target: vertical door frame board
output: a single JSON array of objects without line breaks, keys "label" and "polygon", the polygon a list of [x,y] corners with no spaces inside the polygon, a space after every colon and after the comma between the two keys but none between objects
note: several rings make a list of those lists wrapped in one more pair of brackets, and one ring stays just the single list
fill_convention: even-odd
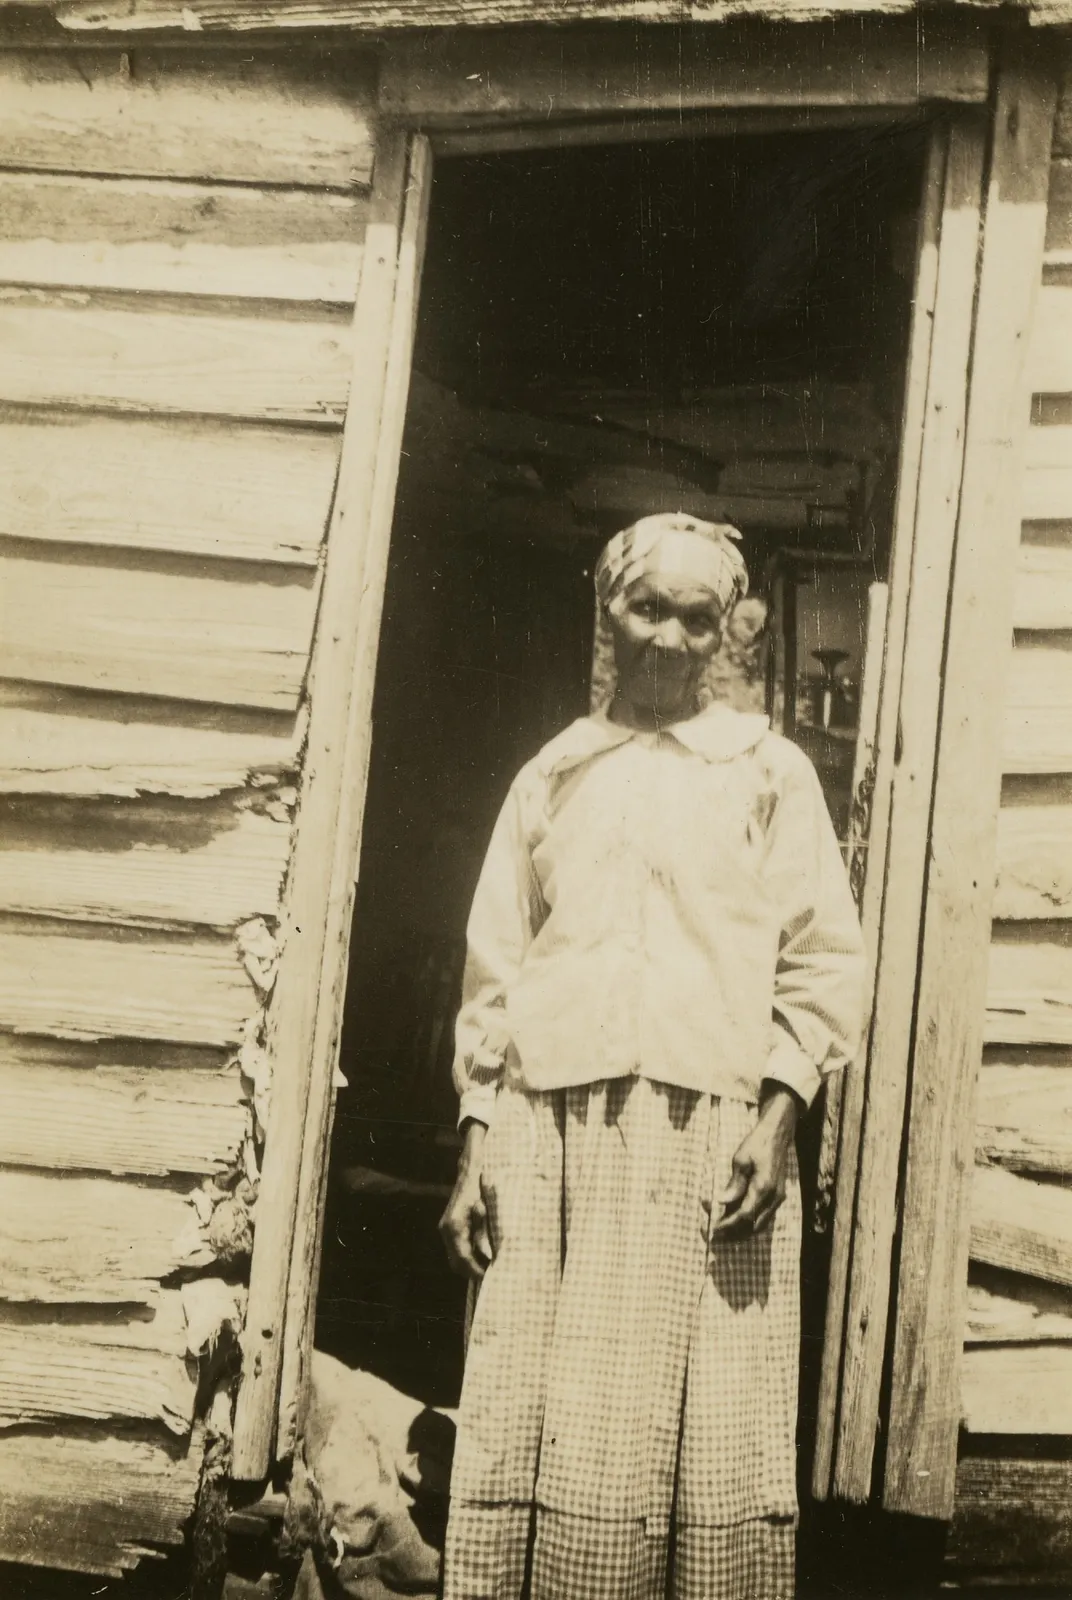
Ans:
[{"label": "vertical door frame board", "polygon": [[292,1452],[303,1425],[315,1319],[315,1296],[321,1256],[324,1188],[334,1104],[333,1082],[337,1063],[348,974],[351,922],[359,864],[372,735],[372,703],[395,498],[409,389],[418,294],[426,237],[432,166],[429,142],[417,134],[410,144],[384,397],[379,425],[375,472],[360,596],[356,608],[357,650],[348,715],[341,799],[334,843],[335,852],[312,1057],[310,1096],[306,1110],[298,1200],[298,1213],[288,1287],[276,1457],[280,1460]]},{"label": "vertical door frame board", "polygon": [[974,1154],[974,1094],[982,1049],[1001,774],[1001,708],[1012,650],[1023,458],[1030,411],[1025,359],[1042,272],[1051,138],[1057,96],[1050,56],[1032,42],[1012,44],[999,61],[968,402],[963,474],[949,613],[910,1102],[883,1504],[892,1511],[948,1520],[953,1514],[960,1409],[958,1380],[966,1301],[969,1186]]},{"label": "vertical door frame board", "polygon": [[[950,120],[926,404],[923,422],[906,618],[899,675],[889,669],[879,732],[880,759],[894,762],[889,802],[887,855],[865,1101],[856,1180],[832,1489],[837,1496],[861,1504],[870,1497],[887,1335],[904,1111],[906,1101],[938,729],[938,689],[943,659],[949,582],[960,489],[986,135],[982,119],[970,113]],[[891,593],[891,612],[900,597]]]},{"label": "vertical door frame board", "polygon": [[295,1232],[306,1106],[315,1069],[313,1052],[335,858],[334,845],[344,769],[345,733],[359,652],[358,632],[352,619],[365,584],[375,472],[387,375],[405,171],[406,134],[381,135],[352,330],[354,361],[337,484],[328,531],[326,561],[311,675],[320,688],[311,697],[309,728],[284,915],[283,940],[269,1024],[268,1052],[273,1065],[272,1093],[259,1190],[240,1383],[236,1405],[232,1475],[238,1481],[262,1481],[271,1469],[283,1351],[284,1319]]}]

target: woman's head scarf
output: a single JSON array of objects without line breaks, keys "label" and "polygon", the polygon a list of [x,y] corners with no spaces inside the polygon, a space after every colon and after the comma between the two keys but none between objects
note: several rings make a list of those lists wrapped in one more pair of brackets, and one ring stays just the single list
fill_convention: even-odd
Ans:
[{"label": "woman's head scarf", "polygon": [[[605,710],[613,698],[616,682],[613,637],[610,618],[622,610],[634,586],[647,577],[671,574],[708,589],[715,598],[721,617],[725,619],[748,590],[748,572],[736,546],[741,534],[730,525],[705,522],[682,512],[647,516],[614,536],[601,553],[595,571],[597,606],[593,654],[591,705],[593,711]],[[700,700],[706,704],[713,696],[710,686],[701,683]]]}]

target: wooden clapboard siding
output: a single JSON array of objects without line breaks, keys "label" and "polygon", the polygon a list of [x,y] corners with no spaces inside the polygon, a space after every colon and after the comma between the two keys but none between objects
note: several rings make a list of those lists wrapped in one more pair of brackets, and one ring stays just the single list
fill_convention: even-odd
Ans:
[{"label": "wooden clapboard siding", "polygon": [[305,714],[261,713],[77,692],[0,682],[0,793],[79,796],[161,794],[194,798],[214,795],[255,782],[284,780],[296,772],[305,729]]},{"label": "wooden clapboard siding", "polygon": [[1013,655],[1007,687],[1003,739],[1003,767],[1007,773],[1072,772],[1072,633],[1020,633]]},{"label": "wooden clapboard siding", "polygon": [[1033,325],[1028,358],[1028,372],[1032,390],[1037,394],[1068,394],[1072,389],[1072,285],[1044,284],[1040,292],[1039,303]]},{"label": "wooden clapboard siding", "polygon": [[240,1043],[246,1021],[258,1012],[260,1001],[231,938],[127,932],[45,922],[24,924],[9,918],[0,923],[0,1028],[70,1038],[134,1038],[191,1044],[224,1045]]},{"label": "wooden clapboard siding", "polygon": [[53,174],[0,173],[0,283],[258,299],[353,304],[359,271],[365,202],[362,196],[311,189],[291,190]]},{"label": "wooden clapboard siding", "polygon": [[985,1037],[988,1043],[1017,1044],[1072,1044],[1072,929],[1067,922],[998,924],[991,944]]},{"label": "wooden clapboard siding", "polygon": [[1072,521],[1072,425],[1065,424],[1033,425],[1027,435],[1026,466],[1022,497],[1022,515],[1026,521],[1055,521],[1066,526]]},{"label": "wooden clapboard siding", "polygon": [[282,315],[275,301],[255,310],[236,302],[142,302],[78,291],[11,288],[0,294],[0,403],[68,406],[338,425],[344,412],[351,366],[347,320],[330,316]]},{"label": "wooden clapboard siding", "polygon": [[0,166],[12,169],[348,188],[370,179],[373,151],[368,119],[369,73],[359,63],[330,65],[309,52],[220,54],[167,51],[9,52],[0,58]]},{"label": "wooden clapboard siding", "polygon": [[1064,1341],[1072,1344],[1072,1288],[1056,1286],[995,1269],[973,1265],[969,1281],[965,1341],[970,1344],[1008,1344]]},{"label": "wooden clapboard siding", "polygon": [[1021,1451],[1019,1458],[965,1457],[958,1466],[956,1506],[947,1551],[950,1580],[960,1583],[1005,1583],[1019,1593],[1018,1585],[1053,1585],[1072,1577],[1072,1462],[1026,1458]]},{"label": "wooden clapboard siding", "polygon": [[1072,619],[1072,541],[1067,527],[1060,525],[1055,538],[1043,537],[1039,524],[1026,528],[1020,548],[1014,611],[1015,627],[1022,630],[1054,630],[1066,627]]},{"label": "wooden clapboard siding", "polygon": [[1014,1170],[1072,1176],[1072,1072],[1066,1067],[984,1064],[979,1079],[976,1116],[976,1157]]},{"label": "wooden clapboard siding", "polygon": [[3,668],[11,678],[91,689],[296,711],[311,648],[318,590],[317,574],[309,570],[282,574],[276,569],[170,562],[163,566],[118,557],[105,563],[86,550],[10,543],[0,548],[0,623]]},{"label": "wooden clapboard siding", "polygon": [[184,1528],[194,1508],[204,1456],[204,1438],[198,1430],[188,1443],[171,1440],[162,1432],[124,1430],[121,1434],[99,1427],[0,1436],[0,1560],[118,1576],[136,1566],[143,1555],[182,1544]]},{"label": "wooden clapboard siding", "polygon": [[318,431],[52,413],[43,415],[0,414],[0,537],[147,550],[303,566],[316,565],[326,528],[338,463],[339,437]]},{"label": "wooden clapboard siding", "polygon": [[182,1438],[190,1433],[194,1418],[197,1383],[195,1365],[181,1354],[145,1347],[138,1340],[139,1323],[125,1319],[106,1330],[105,1337],[88,1338],[76,1328],[38,1324],[8,1326],[0,1316],[0,1429],[67,1418],[124,1422],[134,1419],[160,1423]]},{"label": "wooden clapboard siding", "polygon": [[1053,1435],[1072,1434],[1072,1344],[1046,1343],[1034,1344],[974,1346],[964,1351],[961,1370],[961,1396],[963,1423],[968,1432],[983,1434]]},{"label": "wooden clapboard siding", "polygon": [[970,1252],[972,1260],[1057,1284],[1072,1285],[1072,1191],[1057,1184],[1038,1182],[997,1168],[975,1167],[972,1183]]},{"label": "wooden clapboard siding", "polygon": [[251,1116],[237,1067],[224,1073],[193,1069],[162,1070],[149,1059],[143,1067],[101,1066],[95,1069],[5,1061],[0,1053],[0,1103],[5,1108],[0,1127],[0,1163],[59,1171],[101,1172],[122,1175],[212,1174],[239,1170],[244,1143],[252,1135]]},{"label": "wooden clapboard siding", "polygon": [[1072,778],[1036,777],[1005,780],[998,830],[994,917],[1001,919],[1031,919],[1072,917]]},{"label": "wooden clapboard siding", "polygon": [[5,1219],[0,1235],[0,1281],[5,1301],[56,1304],[154,1304],[161,1280],[174,1274],[212,1266],[222,1252],[212,1241],[210,1223],[203,1223],[191,1192],[175,1187],[151,1186],[99,1177],[63,1176],[9,1169],[0,1171],[0,1213]]},{"label": "wooden clapboard siding", "polygon": [[290,845],[290,822],[284,810],[281,818],[219,803],[46,802],[37,798],[0,803],[0,912],[155,926],[203,926],[224,930],[256,916],[276,918]]}]

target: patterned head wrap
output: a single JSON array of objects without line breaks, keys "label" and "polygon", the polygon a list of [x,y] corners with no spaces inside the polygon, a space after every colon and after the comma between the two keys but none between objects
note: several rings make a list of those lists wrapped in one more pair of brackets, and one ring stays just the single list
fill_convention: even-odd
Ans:
[{"label": "patterned head wrap", "polygon": [[[741,535],[732,525],[708,523],[685,513],[665,513],[645,517],[612,537],[599,558],[595,573],[597,604],[591,692],[591,710],[605,710],[614,696],[615,679],[613,638],[606,613],[619,614],[632,588],[643,578],[670,573],[710,590],[724,618],[748,592],[748,573],[736,544]],[[713,696],[709,686],[701,686],[701,699],[710,700]]]}]

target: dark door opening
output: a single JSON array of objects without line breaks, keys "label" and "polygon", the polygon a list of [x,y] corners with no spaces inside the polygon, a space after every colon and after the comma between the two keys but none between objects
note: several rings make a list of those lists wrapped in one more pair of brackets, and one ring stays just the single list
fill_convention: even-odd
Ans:
[{"label": "dark door opening", "polygon": [[[378,665],[372,752],[342,1049],[318,1306],[317,1346],[435,1405],[458,1400],[465,1289],[447,1273],[436,1229],[457,1153],[450,1061],[468,906],[492,823],[511,779],[529,755],[587,707],[594,556],[609,533],[646,513],[671,508],[727,517],[741,527],[754,587],[723,647],[724,694],[738,706],[766,709],[816,760],[837,826],[844,828],[867,585],[887,569],[925,131],[918,126],[849,132],[721,138],[443,161],[437,171]],[[833,670],[813,653],[827,648],[843,653]]]}]

